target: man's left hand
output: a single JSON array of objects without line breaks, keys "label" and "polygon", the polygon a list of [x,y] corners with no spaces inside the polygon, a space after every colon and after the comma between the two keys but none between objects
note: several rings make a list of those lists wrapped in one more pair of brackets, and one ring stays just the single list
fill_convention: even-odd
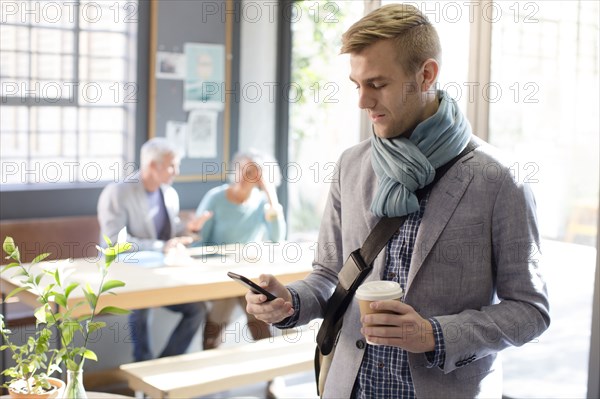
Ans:
[{"label": "man's left hand", "polygon": [[361,331],[369,341],[376,344],[394,346],[402,348],[409,352],[418,353],[433,351],[435,346],[435,342],[433,334],[433,328],[431,324],[428,320],[421,317],[411,306],[397,300],[388,300],[384,301],[375,301],[370,304],[372,310],[376,312],[387,311],[393,313],[374,313],[362,316],[361,321],[363,324]]}]

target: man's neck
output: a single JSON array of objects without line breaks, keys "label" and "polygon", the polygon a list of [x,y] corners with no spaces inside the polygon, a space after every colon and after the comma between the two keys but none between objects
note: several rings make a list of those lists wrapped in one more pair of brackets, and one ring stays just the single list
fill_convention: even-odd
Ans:
[{"label": "man's neck", "polygon": [[424,121],[436,113],[440,105],[441,98],[438,96],[437,91],[432,92],[428,92],[426,95],[427,97],[426,101],[426,105],[424,109],[423,117],[421,121]]}]

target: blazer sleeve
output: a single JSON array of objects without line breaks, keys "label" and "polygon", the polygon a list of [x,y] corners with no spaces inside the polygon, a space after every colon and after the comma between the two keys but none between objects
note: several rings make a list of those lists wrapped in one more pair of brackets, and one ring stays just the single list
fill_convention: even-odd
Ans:
[{"label": "blazer sleeve", "polygon": [[510,346],[520,346],[532,340],[548,328],[550,321],[548,300],[546,286],[540,272],[538,261],[540,250],[540,242],[537,224],[534,198],[530,188],[515,181],[510,172],[506,172],[496,196],[492,211],[492,239],[491,245],[492,267],[494,272],[497,300],[479,309],[469,309],[456,314],[436,317],[442,328],[446,353],[444,372],[448,373],[458,368]]}]

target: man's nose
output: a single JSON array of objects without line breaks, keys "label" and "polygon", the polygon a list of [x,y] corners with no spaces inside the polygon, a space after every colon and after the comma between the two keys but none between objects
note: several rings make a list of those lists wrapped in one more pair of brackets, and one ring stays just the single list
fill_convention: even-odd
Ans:
[{"label": "man's nose", "polygon": [[370,93],[366,90],[360,90],[359,95],[359,100],[358,105],[360,109],[368,109],[372,108],[376,105],[376,101],[374,97],[370,95]]}]

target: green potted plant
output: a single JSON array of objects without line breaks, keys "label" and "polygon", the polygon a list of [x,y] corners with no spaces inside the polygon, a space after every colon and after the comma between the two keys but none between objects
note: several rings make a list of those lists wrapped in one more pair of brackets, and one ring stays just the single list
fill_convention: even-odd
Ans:
[{"label": "green potted plant", "polygon": [[36,330],[34,335],[28,337],[25,343],[21,345],[16,345],[10,342],[11,331],[5,328],[4,316],[0,314],[0,331],[6,344],[0,347],[3,350],[10,350],[16,363],[14,367],[7,368],[1,373],[11,378],[10,385],[6,385],[13,397],[20,397],[33,394],[38,398],[55,398],[58,394],[60,389],[64,388],[65,382],[49,376],[55,371],[60,370],[59,366],[61,359],[57,356],[58,350],[50,347],[51,331],[36,324]]},{"label": "green potted plant", "polygon": [[[2,268],[2,274],[11,269],[17,270],[13,278],[19,278],[20,286],[8,294],[8,298],[24,290],[29,290],[35,294],[41,306],[35,309],[36,331],[33,336],[29,336],[26,343],[20,346],[10,343],[10,331],[6,329],[3,320],[0,320],[2,333],[6,343],[0,349],[11,351],[16,365],[1,372],[11,378],[5,385],[13,396],[16,392],[27,393],[47,393],[54,382],[49,375],[57,371],[62,372],[61,365],[67,369],[67,383],[63,394],[65,398],[86,398],[82,377],[83,368],[86,359],[97,360],[96,354],[88,348],[89,338],[91,334],[105,326],[104,322],[96,320],[96,316],[110,314],[128,314],[127,310],[112,306],[108,306],[98,309],[98,298],[104,294],[113,294],[112,290],[126,285],[123,281],[107,279],[109,268],[120,253],[128,251],[132,244],[125,242],[126,233],[124,229],[119,235],[118,242],[113,245],[109,238],[104,236],[108,248],[96,247],[104,256],[104,262],[98,262],[98,269],[101,276],[99,285],[94,289],[88,284],[82,285],[77,282],[69,282],[60,267],[51,267],[57,263],[39,264],[51,254],[46,253],[38,255],[30,264],[21,264],[19,249],[11,237],[6,237],[3,244],[3,249],[11,263]],[[78,288],[82,290],[85,299],[72,305],[68,300],[70,295]],[[81,306],[88,306],[84,316],[73,317],[73,310]],[[50,344],[53,340],[58,342],[58,348],[51,348]],[[74,338],[79,334],[83,343],[78,343]]]}]

